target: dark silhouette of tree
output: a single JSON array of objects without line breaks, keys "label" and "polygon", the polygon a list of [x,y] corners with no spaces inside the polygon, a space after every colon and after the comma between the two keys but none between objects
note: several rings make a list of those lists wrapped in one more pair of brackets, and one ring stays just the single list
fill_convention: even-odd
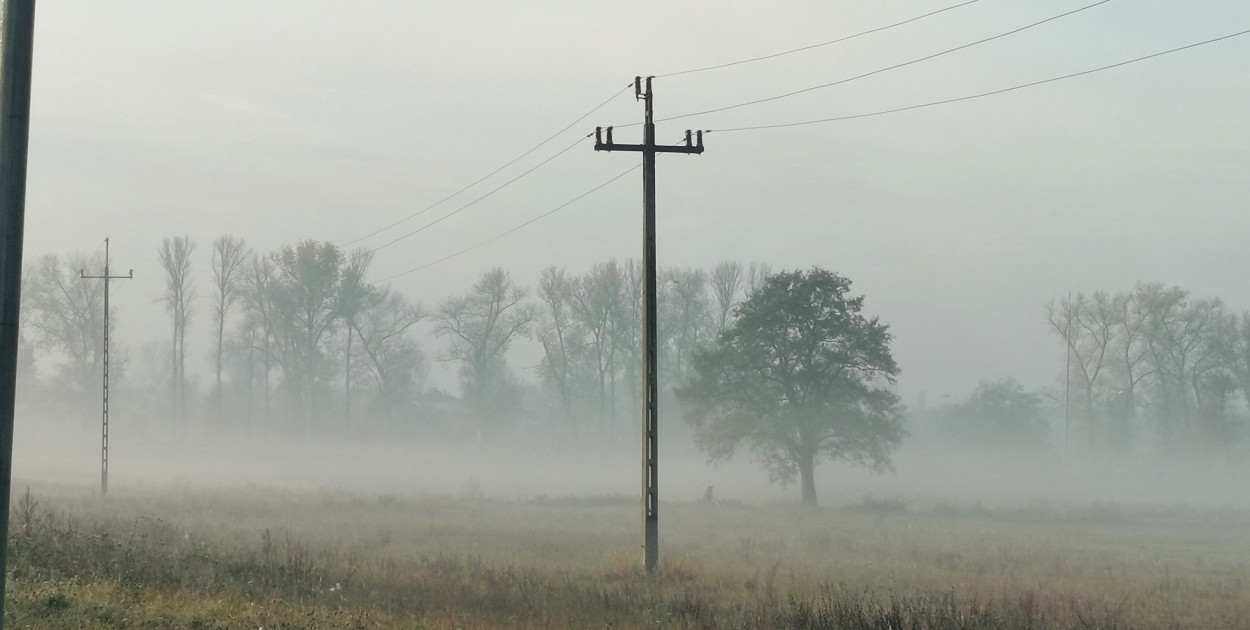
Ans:
[{"label": "dark silhouette of tree", "polygon": [[714,461],[729,459],[744,441],[768,470],[771,480],[789,483],[799,477],[803,504],[816,506],[814,471],[820,461],[838,459],[878,469],[889,469],[891,451],[904,437],[898,397],[885,386],[893,382],[899,371],[889,349],[891,338],[887,326],[862,314],[863,298],[847,296],[851,281],[832,272],[818,269],[771,274],[736,311],[732,324],[720,335],[714,347],[694,352],[692,382],[677,390],[700,448]]}]

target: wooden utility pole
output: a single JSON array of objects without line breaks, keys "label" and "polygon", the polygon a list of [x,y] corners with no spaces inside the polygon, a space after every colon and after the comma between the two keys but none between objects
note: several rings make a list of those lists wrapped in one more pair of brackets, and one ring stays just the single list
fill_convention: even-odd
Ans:
[{"label": "wooden utility pole", "polygon": [[641,152],[643,157],[644,233],[643,243],[644,283],[643,387],[642,498],[644,565],[648,572],[654,571],[658,562],[658,431],[657,311],[655,194],[655,157],[657,153],[701,154],[704,150],[701,130],[697,135],[697,143],[692,142],[692,131],[686,130],[685,145],[656,146],[653,118],[652,77],[643,78],[635,77],[636,98],[645,101],[643,144],[618,144],[613,142],[611,126],[606,129],[606,143],[603,138],[603,128],[596,128],[595,151],[628,151]]},{"label": "wooden utility pole", "polygon": [[109,273],[109,239],[105,237],[105,261],[103,275],[85,276],[85,270],[80,270],[80,279],[104,279],[104,304],[103,361],[102,430],[101,471],[101,496],[106,496],[108,487],[108,458],[109,436],[109,352],[110,318],[109,289],[110,279],[133,279],[133,269],[125,276],[114,276]]},{"label": "wooden utility pole", "polygon": [[[0,376],[0,511],[0,611],[4,611],[5,576],[7,572],[7,537],[10,509],[15,390],[19,332],[19,314],[28,146],[35,0],[4,0],[3,5],[0,66]],[[0,630],[5,623],[0,613]]]}]

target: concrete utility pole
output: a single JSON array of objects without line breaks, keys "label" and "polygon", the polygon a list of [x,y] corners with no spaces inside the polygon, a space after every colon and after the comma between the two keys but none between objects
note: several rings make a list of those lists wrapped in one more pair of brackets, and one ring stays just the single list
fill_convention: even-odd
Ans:
[{"label": "concrete utility pole", "polygon": [[[7,537],[10,509],[15,390],[19,331],[19,312],[27,164],[35,1],[31,0],[4,0],[0,60],[0,376],[0,511],[0,611],[4,610],[5,576],[7,572]],[[0,614],[0,630],[5,624]]]},{"label": "concrete utility pole", "polygon": [[704,150],[701,130],[697,135],[697,144],[692,142],[692,131],[686,130],[685,145],[656,146],[653,120],[652,77],[643,78],[635,77],[636,98],[645,102],[643,144],[618,144],[613,142],[611,126],[606,129],[606,143],[603,139],[603,128],[596,128],[595,151],[630,151],[641,152],[643,157],[644,227],[643,249],[644,275],[644,330],[643,341],[644,375],[643,394],[642,493],[644,565],[648,572],[654,571],[658,561],[658,514],[657,453],[658,437],[657,310],[655,198],[655,157],[657,153],[701,154]]},{"label": "concrete utility pole", "polygon": [[104,312],[103,357],[102,440],[101,496],[106,496],[108,485],[109,410],[109,338],[110,318],[109,289],[110,279],[133,279],[133,269],[125,276],[114,276],[109,274],[109,239],[105,237],[105,261],[103,275],[85,276],[85,270],[80,270],[80,279],[104,279]]}]

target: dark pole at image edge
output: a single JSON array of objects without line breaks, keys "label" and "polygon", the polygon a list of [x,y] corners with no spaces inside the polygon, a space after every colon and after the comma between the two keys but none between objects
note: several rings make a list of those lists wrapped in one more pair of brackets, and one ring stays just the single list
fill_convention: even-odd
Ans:
[{"label": "dark pole at image edge", "polygon": [[35,0],[4,0],[0,66],[0,459],[0,532],[6,537],[0,547],[0,630],[3,624],[7,546],[12,478],[12,460],[21,274],[27,165]]},{"label": "dark pole at image edge", "polygon": [[643,356],[644,360],[642,438],[642,499],[644,566],[648,572],[654,571],[658,563],[658,396],[657,323],[655,155],[660,152],[671,153],[698,154],[703,153],[702,132],[698,132],[697,146],[692,139],[692,131],[686,130],[685,145],[666,146],[656,145],[653,117],[651,77],[645,78],[635,77],[636,98],[644,100],[645,109],[643,145],[613,143],[611,127],[607,128],[607,141],[603,141],[603,128],[596,128],[595,150],[641,152],[643,156],[644,222],[643,249],[644,278],[643,307]]}]

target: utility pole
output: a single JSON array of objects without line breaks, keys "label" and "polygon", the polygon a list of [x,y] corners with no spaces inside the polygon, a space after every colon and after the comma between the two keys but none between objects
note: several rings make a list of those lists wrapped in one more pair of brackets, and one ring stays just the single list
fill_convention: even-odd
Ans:
[{"label": "utility pole", "polygon": [[611,126],[606,129],[606,143],[603,139],[603,128],[596,127],[595,151],[626,151],[641,152],[643,159],[644,230],[643,241],[644,285],[643,385],[642,498],[644,565],[648,572],[654,572],[658,562],[658,421],[657,314],[655,194],[655,157],[657,153],[701,154],[704,150],[701,130],[697,135],[697,144],[692,141],[692,131],[686,130],[685,145],[662,146],[656,144],[653,118],[652,77],[643,78],[635,77],[636,99],[643,100],[645,105],[643,144],[618,144],[613,142]]},{"label": "utility pole", "polygon": [[109,266],[109,239],[105,237],[105,261],[103,275],[85,276],[85,270],[80,270],[80,279],[104,279],[104,321],[103,344],[103,390],[102,403],[101,496],[107,495],[108,483],[109,411],[109,336],[110,320],[109,289],[110,279],[133,279],[133,269],[125,276],[116,276],[110,275]]},{"label": "utility pole", "polygon": [[1069,465],[1069,436],[1070,414],[1070,374],[1072,342],[1071,337],[1072,314],[1071,309],[1071,293],[1069,290],[1065,307],[1065,326],[1064,335],[1066,356],[1065,361],[1064,406],[1064,436],[1063,463],[1066,471]]},{"label": "utility pole", "polygon": [[[9,527],[17,355],[18,351],[21,272],[23,245],[35,2],[31,0],[4,0],[0,44],[0,187],[0,375],[0,445],[0,611],[4,610],[5,576],[7,572],[7,534]],[[0,630],[5,624],[0,614]]]}]

